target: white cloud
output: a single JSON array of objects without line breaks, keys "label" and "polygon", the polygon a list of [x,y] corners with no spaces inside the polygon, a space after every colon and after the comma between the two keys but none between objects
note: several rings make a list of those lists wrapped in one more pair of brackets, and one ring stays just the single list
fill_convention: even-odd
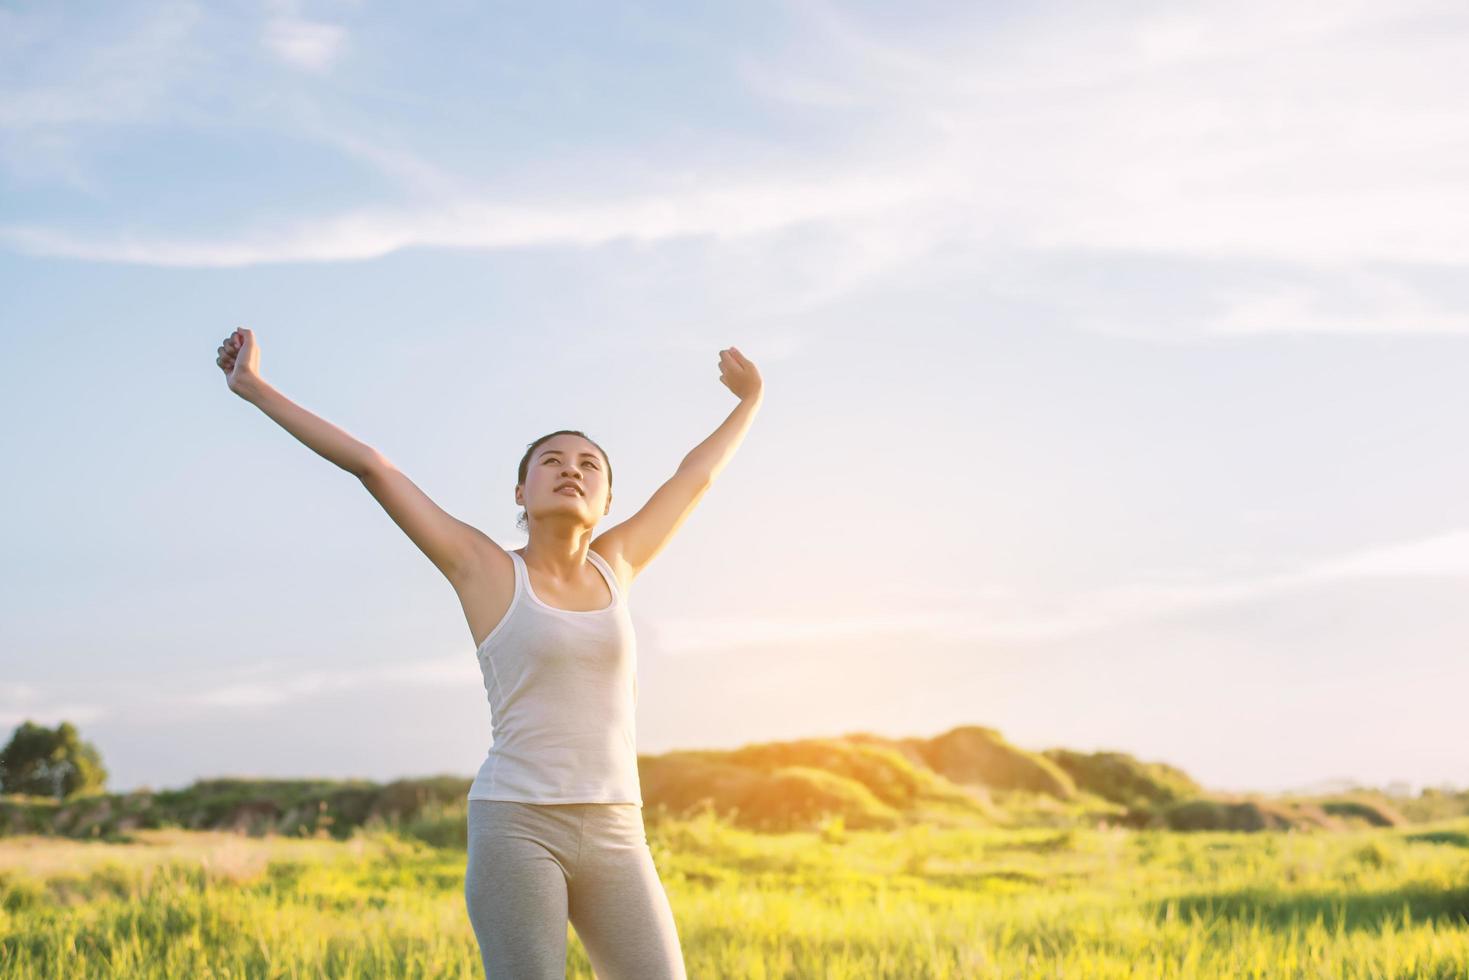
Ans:
[{"label": "white cloud", "polygon": [[1307,573],[1316,580],[1358,576],[1452,576],[1469,574],[1469,530],[1459,530],[1424,539],[1371,549],[1338,559],[1324,561],[1312,567]]},{"label": "white cloud", "polygon": [[1469,575],[1469,530],[1448,532],[1421,540],[1371,548],[1276,573],[1230,580],[1164,581],[1130,583],[1077,595],[1035,598],[1004,589],[989,588],[966,597],[949,593],[952,605],[945,609],[813,618],[759,619],[746,617],[662,619],[651,625],[659,650],[673,656],[694,655],[744,647],[830,643],[887,633],[911,640],[1041,642],[1078,636],[1173,615],[1185,614],[1355,578]]},{"label": "white cloud", "polygon": [[1213,335],[1245,335],[1269,332],[1357,333],[1412,332],[1448,334],[1469,334],[1469,311],[1451,310],[1428,300],[1409,284],[1378,273],[1363,271],[1356,276],[1357,282],[1348,305],[1341,294],[1329,294],[1305,282],[1286,284],[1263,291],[1243,291],[1233,297],[1223,312],[1204,321],[1202,330]]},{"label": "white cloud", "polygon": [[0,709],[0,728],[14,728],[26,721],[53,727],[63,721],[68,721],[78,725],[98,721],[110,716],[111,712],[103,706],[88,703],[70,702],[36,704],[20,709]]},{"label": "white cloud", "polygon": [[[258,263],[372,258],[412,246],[484,248],[715,236],[728,251],[764,247],[775,234],[800,225],[828,232],[780,245],[782,259],[813,272],[802,288],[782,295],[791,313],[823,305],[886,276],[932,263],[964,277],[1005,256],[1081,251],[1102,265],[1118,254],[1274,264],[1274,282],[1221,289],[1215,307],[1162,323],[1162,332],[1194,337],[1274,332],[1469,333],[1469,313],[1382,270],[1394,263],[1469,263],[1469,247],[1456,218],[1469,204],[1458,92],[1469,85],[1469,31],[1455,6],[1434,4],[1207,2],[1129,11],[1080,6],[1001,19],[983,8],[957,7],[931,24],[886,28],[822,2],[799,5],[813,32],[774,51],[739,54],[735,69],[754,94],[858,128],[835,149],[763,173],[732,170],[688,183],[676,158],[643,191],[589,186],[581,197],[506,204],[431,164],[392,136],[361,137],[323,117],[325,140],[432,195],[433,201],[409,208],[364,207],[294,223],[191,236],[149,231],[92,235],[21,223],[0,228],[0,240],[31,254],[172,266],[237,266]],[[341,55],[341,29],[304,19],[284,0],[271,4],[265,43],[279,56],[307,70],[324,71]],[[1157,313],[1147,290],[1132,289],[1106,317],[1075,313],[1078,325],[1116,334]],[[1366,304],[1337,303],[1320,283],[1325,275],[1363,279]]]},{"label": "white cloud", "polygon": [[[1093,332],[1152,341],[1243,338],[1276,333],[1356,335],[1399,333],[1469,335],[1469,309],[1455,307],[1452,296],[1435,295],[1397,270],[1365,265],[1328,270],[1285,269],[1260,263],[1213,265],[1206,261],[1150,263],[1137,257],[1110,265],[1110,275],[1098,275],[1094,261],[1091,275],[1075,276],[1070,269],[1051,281],[1058,287],[1054,304],[1065,309],[1071,322]],[[1153,281],[1149,304],[1138,303],[1138,289]],[[1423,280],[1443,282],[1442,275],[1428,275]],[[1069,257],[1073,267],[1086,260]],[[1056,271],[1042,266],[1042,275]]]},{"label": "white cloud", "polygon": [[[1359,577],[1469,576],[1469,530],[1458,530],[1423,539],[1371,548],[1276,573],[1243,579],[1130,583],[1079,595],[1035,598],[998,585],[967,591],[941,588],[906,594],[915,599],[944,599],[947,608],[911,610],[912,602],[894,603],[904,610],[845,616],[774,618],[735,617],[663,618],[646,624],[646,642],[667,656],[694,656],[741,648],[825,644],[887,635],[913,642],[1003,641],[1024,643],[1057,640]],[[458,689],[477,675],[474,661],[463,653],[448,656],[350,667],[296,670],[286,661],[231,668],[225,673],[240,678],[177,693],[154,695],[154,709],[249,710],[272,707],[346,691],[400,689],[405,686]],[[49,725],[64,720],[85,724],[114,716],[112,708],[89,703],[49,703],[40,689],[26,682],[0,684],[0,725],[13,726],[28,718]]]},{"label": "white cloud", "polygon": [[390,136],[369,136],[347,129],[306,103],[291,107],[298,120],[298,132],[311,140],[328,145],[371,166],[387,176],[397,179],[406,190],[443,200],[466,196],[470,192],[465,181],[401,144]]},{"label": "white cloud", "polygon": [[13,728],[26,721],[51,726],[63,721],[70,721],[77,724],[95,721],[108,716],[109,712],[106,708],[94,704],[78,702],[48,702],[39,688],[31,684],[20,682],[0,682],[0,727]]},{"label": "white cloud", "polygon": [[221,240],[195,240],[127,235],[107,240],[89,239],[37,226],[12,225],[0,228],[0,239],[32,254],[166,266],[225,267],[284,261],[324,261],[373,258],[410,246],[488,248],[549,244],[593,245],[621,238],[654,239],[688,235],[738,235],[775,230],[799,223],[881,210],[900,203],[917,192],[911,182],[876,175],[849,174],[827,179],[793,179],[703,188],[615,200],[539,208],[472,200],[416,208],[367,210]]},{"label": "white cloud", "polygon": [[193,63],[186,47],[202,15],[194,4],[176,2],[154,6],[146,20],[117,32],[110,26],[96,38],[46,11],[26,16],[0,10],[0,130],[50,129],[82,123],[128,123],[150,117],[182,62]]},{"label": "white cloud", "polygon": [[80,724],[104,720],[141,720],[170,722],[183,714],[229,710],[253,710],[317,698],[339,692],[363,690],[400,690],[406,687],[461,689],[478,673],[472,655],[461,654],[429,659],[416,659],[342,668],[302,668],[289,661],[260,662],[223,668],[219,679],[189,690],[159,690],[156,685],[125,685],[118,704],[106,706],[82,702],[51,702],[39,687],[26,683],[0,684],[0,725],[13,726],[26,719],[50,725],[65,720]]},{"label": "white cloud", "polygon": [[[1166,324],[1173,334],[1241,334],[1280,330],[1469,333],[1469,311],[1428,301],[1406,283],[1372,272],[1376,295],[1366,311],[1331,303],[1309,284],[1323,269],[1357,277],[1368,263],[1469,263],[1469,250],[1457,220],[1469,198],[1459,174],[1468,163],[1457,93],[1469,82],[1469,33],[1455,8],[1439,5],[1203,3],[1134,16],[1077,7],[992,27],[982,22],[940,25],[943,35],[901,44],[825,4],[805,5],[821,27],[824,58],[805,51],[780,63],[746,58],[742,70],[757,92],[826,111],[857,108],[901,124],[908,144],[949,165],[930,188],[964,215],[977,240],[1003,250],[1091,250],[1099,266],[1113,253],[1278,263],[1277,279],[1298,271],[1301,281],[1224,297],[1224,310]],[[1132,318],[1156,318],[1147,296],[1133,291],[1112,318],[1077,316],[1081,325],[1123,334]]]},{"label": "white cloud", "polygon": [[270,18],[265,25],[263,42],[269,51],[279,59],[297,68],[316,73],[325,73],[341,56],[346,42],[346,29],[338,25],[307,20],[288,14]]},{"label": "white cloud", "polygon": [[30,702],[39,698],[39,690],[32,685],[15,682],[0,682],[0,701],[15,702]]},{"label": "white cloud", "polygon": [[207,54],[190,44],[202,17],[199,8],[190,2],[154,4],[140,22],[112,23],[112,17],[125,16],[112,8],[80,25],[65,20],[58,9],[46,4],[24,14],[0,9],[0,163],[18,177],[33,181],[60,181],[91,195],[105,194],[105,181],[89,169],[80,132],[93,127],[136,124],[153,120],[164,110],[166,97],[184,76],[207,60]]},{"label": "white cloud", "polygon": [[203,707],[246,708],[266,707],[314,697],[322,694],[363,689],[391,689],[406,686],[435,687],[462,687],[466,680],[474,677],[475,669],[472,659],[463,654],[433,659],[422,659],[342,669],[315,669],[294,673],[279,669],[275,676],[252,682],[227,683],[184,695],[181,700],[185,705]]}]

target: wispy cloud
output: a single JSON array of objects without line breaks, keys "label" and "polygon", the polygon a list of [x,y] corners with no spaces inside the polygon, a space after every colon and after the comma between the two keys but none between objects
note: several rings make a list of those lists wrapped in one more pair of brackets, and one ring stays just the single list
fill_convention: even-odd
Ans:
[{"label": "wispy cloud", "polygon": [[150,116],[168,85],[175,56],[188,57],[183,48],[201,19],[201,12],[193,3],[175,2],[150,7],[147,18],[116,33],[109,24],[104,31],[89,31],[62,19],[56,10],[29,14],[0,10],[0,128],[7,130],[41,129],[81,123],[126,123]]},{"label": "wispy cloud", "polygon": [[62,721],[70,721],[77,724],[96,721],[108,717],[110,711],[102,705],[82,702],[48,701],[39,688],[32,684],[16,682],[0,682],[0,726],[12,728],[26,721],[46,725],[54,725]]},{"label": "wispy cloud", "polygon": [[893,180],[879,174],[760,182],[561,206],[533,207],[472,200],[425,207],[360,211],[334,219],[314,219],[286,228],[272,228],[219,240],[184,239],[127,235],[104,240],[73,235],[38,226],[11,225],[0,229],[0,239],[33,254],[166,266],[225,267],[288,261],[327,261],[374,258],[406,247],[490,248],[548,244],[593,245],[623,238],[652,239],[691,235],[738,235],[779,229],[800,223],[869,212],[894,206],[916,193],[907,180]]},{"label": "wispy cloud", "polygon": [[[761,94],[818,110],[858,109],[905,128],[907,140],[950,166],[930,187],[967,218],[972,240],[1000,251],[1089,250],[1095,266],[1105,268],[1114,255],[1274,263],[1275,288],[1239,287],[1215,291],[1215,308],[1162,324],[1153,334],[1236,335],[1273,331],[1469,333],[1469,309],[1430,300],[1408,282],[1368,266],[1375,263],[1466,263],[1469,253],[1456,219],[1469,194],[1454,174],[1467,162],[1454,95],[1469,78],[1469,35],[1462,15],[1443,5],[1306,4],[1202,3],[1135,14],[1076,8],[989,24],[990,14],[973,7],[972,23],[944,24],[942,34],[899,42],[826,3],[803,4],[819,27],[820,45],[789,59],[745,58],[743,74]],[[1130,320],[1159,320],[1144,290],[1110,298],[1116,309],[1103,319],[1078,312],[1077,324],[1125,334]],[[1367,307],[1333,302],[1316,281],[1325,269],[1371,280]]]},{"label": "wispy cloud", "polygon": [[314,669],[297,672],[278,669],[270,676],[254,681],[217,684],[180,696],[180,704],[194,707],[246,709],[268,707],[336,692],[366,689],[392,689],[406,686],[429,687],[462,687],[467,679],[473,679],[475,670],[472,659],[464,654],[437,658],[419,659],[339,669]]},{"label": "wispy cloud", "polygon": [[51,725],[63,720],[79,723],[102,721],[125,723],[142,719],[165,721],[221,711],[254,711],[350,691],[393,691],[413,687],[461,689],[477,675],[472,656],[461,654],[436,658],[425,658],[338,668],[311,668],[303,670],[291,662],[277,661],[227,669],[195,686],[162,690],[157,686],[125,685],[125,697],[110,705],[58,699],[33,683],[0,683],[0,725],[13,726],[26,719]]},{"label": "wispy cloud", "polygon": [[470,182],[417,153],[390,134],[371,134],[351,129],[312,106],[308,101],[291,107],[299,133],[315,142],[329,146],[397,181],[404,191],[430,199],[445,200],[463,199],[473,193]]},{"label": "wispy cloud", "polygon": [[291,0],[271,0],[269,6],[272,12],[265,25],[262,42],[274,56],[291,66],[315,73],[325,73],[342,56],[347,34],[346,29],[339,25],[306,19],[300,16],[295,2]]},{"label": "wispy cloud", "polygon": [[90,194],[102,194],[106,182],[89,168],[80,133],[96,127],[135,124],[156,119],[167,107],[167,98],[179,81],[206,61],[208,55],[189,44],[203,17],[197,5],[186,2],[168,2],[149,6],[143,20],[127,21],[127,12],[109,9],[81,25],[65,18],[63,9],[49,4],[27,12],[0,9],[0,165],[25,180],[61,181]]},{"label": "wispy cloud", "polygon": [[1225,310],[1203,321],[1203,330],[1212,335],[1235,336],[1274,332],[1331,333],[1406,333],[1469,334],[1469,311],[1452,309],[1427,297],[1407,282],[1371,270],[1358,270],[1351,287],[1329,292],[1306,281],[1286,284],[1266,290],[1237,292]]},{"label": "wispy cloud", "polygon": [[12,728],[26,721],[51,726],[67,721],[77,724],[96,722],[109,717],[114,713],[106,706],[81,702],[45,702],[19,709],[0,709],[0,726]]},{"label": "wispy cloud", "polygon": [[13,702],[32,700],[39,697],[39,691],[33,685],[15,682],[0,682],[0,701]]},{"label": "wispy cloud", "polygon": [[[1360,551],[1272,574],[1229,580],[1139,582],[1077,595],[1038,599],[998,586],[971,592],[925,589],[913,598],[944,597],[952,604],[944,608],[870,612],[858,615],[790,618],[731,617],[663,618],[644,624],[647,639],[665,656],[695,656],[748,647],[779,648],[890,636],[913,642],[1007,641],[1044,643],[1350,579],[1380,577],[1469,575],[1469,529]],[[254,711],[348,691],[397,690],[407,687],[461,689],[477,672],[470,656],[454,655],[339,668],[294,669],[290,663],[254,664],[192,689],[147,695],[147,712]],[[10,682],[0,685],[0,725],[15,726],[25,719],[51,724],[65,719],[78,723],[120,718],[115,706],[49,699],[35,684]]]},{"label": "wispy cloud", "polygon": [[1310,567],[1301,574],[1309,580],[1325,580],[1361,576],[1453,576],[1469,574],[1469,530],[1458,530],[1423,539],[1370,549],[1335,559],[1326,560]]},{"label": "wispy cloud", "polygon": [[882,634],[947,641],[1043,642],[1073,637],[1346,580],[1369,577],[1435,576],[1469,576],[1469,531],[1454,531],[1424,539],[1368,549],[1271,574],[1232,579],[1136,582],[1080,594],[1037,598],[994,587],[966,596],[952,595],[948,608],[829,617],[769,619],[741,617],[661,619],[652,625],[658,648],[671,656],[696,655],[744,647],[824,644]]},{"label": "wispy cloud", "polygon": [[[962,278],[1015,255],[1081,254],[1101,269],[1123,257],[1270,263],[1269,282],[1223,280],[1204,307],[1161,317],[1147,289],[1112,296],[1101,314],[1075,311],[1076,324],[1103,332],[1211,337],[1290,332],[1469,334],[1469,310],[1458,300],[1431,296],[1394,269],[1410,263],[1469,264],[1469,252],[1457,218],[1469,201],[1460,173],[1468,163],[1457,93],[1469,83],[1469,26],[1455,8],[1435,3],[1203,3],[1133,11],[1078,6],[1000,17],[985,8],[957,6],[929,26],[906,23],[899,32],[820,0],[792,8],[810,30],[773,49],[740,53],[733,64],[752,95],[850,128],[839,143],[809,149],[796,163],[701,172],[697,184],[680,178],[685,161],[669,158],[641,189],[599,185],[513,204],[483,190],[474,177],[449,174],[391,133],[368,137],[322,113],[323,138],[430,198],[411,207],[362,206],[292,222],[183,235],[163,230],[87,233],[18,222],[0,228],[0,243],[30,254],[168,266],[241,266],[259,263],[368,259],[409,247],[505,248],[712,236],[733,254],[747,241],[763,246],[796,226],[825,229],[799,241],[777,241],[782,261],[819,270],[785,300],[792,312],[817,307],[906,269],[935,265]],[[270,2],[264,43],[274,55],[304,70],[324,72],[342,56],[342,29],[302,18],[293,2]],[[1325,277],[1356,282],[1360,303],[1341,303]],[[1030,298],[1043,301],[1056,289],[1041,282]]]}]

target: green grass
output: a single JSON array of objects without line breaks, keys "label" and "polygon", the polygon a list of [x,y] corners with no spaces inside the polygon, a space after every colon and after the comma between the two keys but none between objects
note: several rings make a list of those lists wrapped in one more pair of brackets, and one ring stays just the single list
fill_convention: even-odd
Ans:
[{"label": "green grass", "polygon": [[[649,840],[676,915],[690,976],[696,978],[1193,978],[1461,978],[1469,976],[1469,820],[1331,833],[1188,833],[1083,828],[981,829],[920,825],[887,831],[850,829],[834,819],[816,833],[760,834],[713,819],[652,819]],[[476,977],[482,970],[463,900],[463,806],[445,805],[403,821],[371,823],[344,840],[139,828],[132,843],[29,837],[0,838],[0,976],[22,980],[41,977]],[[570,931],[568,977],[592,977],[583,949]]]}]

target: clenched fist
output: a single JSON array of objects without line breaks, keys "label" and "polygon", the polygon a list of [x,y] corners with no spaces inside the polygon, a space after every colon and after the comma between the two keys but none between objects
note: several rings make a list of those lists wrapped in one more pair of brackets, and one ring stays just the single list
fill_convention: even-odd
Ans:
[{"label": "clenched fist", "polygon": [[742,401],[761,394],[763,387],[763,382],[759,372],[755,365],[734,347],[720,350],[720,381]]},{"label": "clenched fist", "polygon": [[238,328],[228,336],[218,349],[217,365],[225,372],[228,388],[237,394],[243,395],[249,385],[260,380],[259,367],[259,347],[253,335],[253,331],[247,328]]}]

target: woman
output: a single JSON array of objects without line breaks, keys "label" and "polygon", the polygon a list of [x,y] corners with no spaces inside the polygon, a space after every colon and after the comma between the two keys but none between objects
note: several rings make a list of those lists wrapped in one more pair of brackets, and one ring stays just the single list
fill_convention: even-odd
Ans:
[{"label": "woman", "polygon": [[575,929],[600,980],[654,980],[686,977],[676,926],[645,837],[634,731],[636,689],[634,636],[625,596],[635,578],[667,544],[732,456],[762,403],[763,385],[756,367],[734,347],[719,351],[720,380],[740,401],[718,428],[684,458],[674,475],[631,518],[591,538],[599,519],[611,509],[611,464],[602,448],[577,430],[560,430],[533,441],[520,462],[514,493],[529,540],[523,548],[508,552],[482,532],[446,513],[379,452],[286,398],[260,377],[260,347],[250,329],[240,328],[219,347],[217,360],[231,390],[253,404],[311,449],[354,475],[455,587],[475,642],[491,710],[494,742],[468,793],[468,852],[464,898],[489,979],[564,978],[568,920]]}]

